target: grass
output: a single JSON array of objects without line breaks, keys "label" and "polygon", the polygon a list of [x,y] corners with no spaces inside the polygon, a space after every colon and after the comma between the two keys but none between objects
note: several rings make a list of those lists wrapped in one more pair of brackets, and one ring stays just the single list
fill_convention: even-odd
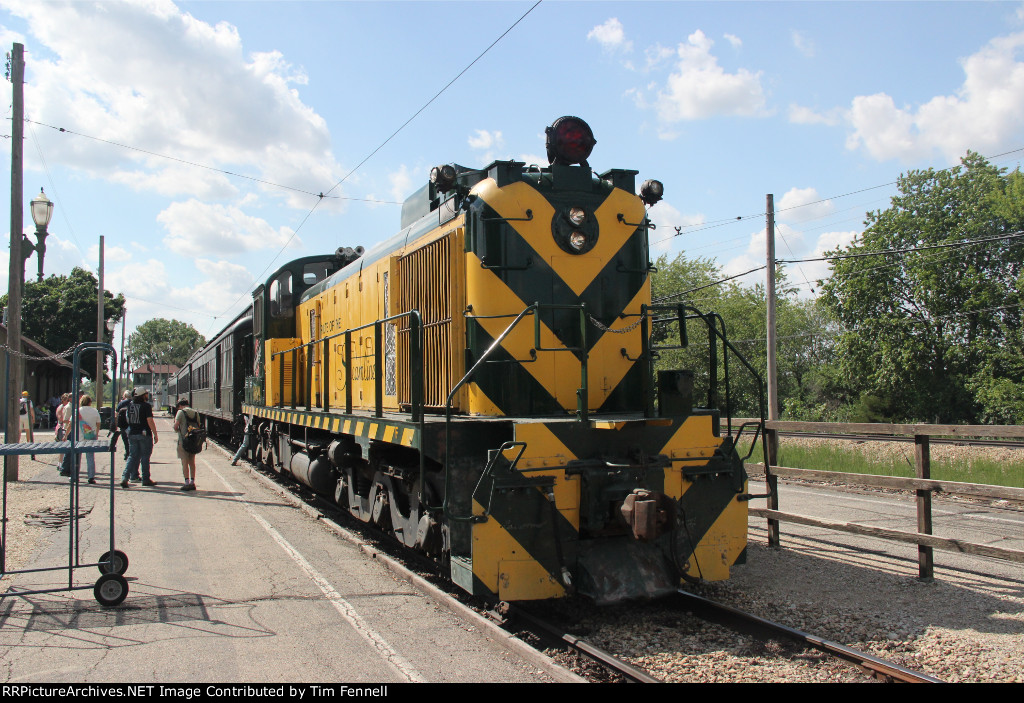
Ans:
[{"label": "grass", "polygon": [[[784,467],[911,478],[915,477],[913,444],[897,442],[859,442],[836,440],[813,440],[781,437],[777,464]],[[1024,449],[1011,449],[932,444],[930,453],[931,479],[1024,488]],[[748,462],[760,462],[761,454],[759,446]]]}]

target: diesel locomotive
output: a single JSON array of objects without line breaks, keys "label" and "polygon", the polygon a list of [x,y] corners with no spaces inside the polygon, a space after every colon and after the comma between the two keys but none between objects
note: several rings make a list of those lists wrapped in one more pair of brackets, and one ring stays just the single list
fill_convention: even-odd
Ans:
[{"label": "diesel locomotive", "polygon": [[[652,306],[647,208],[661,200],[663,185],[650,179],[636,189],[636,171],[615,168],[596,175],[587,162],[596,141],[590,127],[580,118],[563,117],[546,129],[548,166],[498,160],[480,170],[449,163],[432,169],[427,183],[404,202],[399,233],[366,251],[359,247],[297,259],[275,271],[253,291],[253,304],[186,364],[172,388],[202,413],[210,429],[243,437],[252,460],[287,474],[332,499],[358,519],[376,524],[407,547],[434,557],[465,591],[507,601],[557,598],[578,592],[601,604],[670,593],[685,579],[722,580],[746,557],[748,481],[735,444],[744,427],[734,427],[728,413],[728,344],[721,318],[682,305]],[[707,344],[707,366],[702,369],[654,370],[659,350],[689,344]],[[694,398],[695,373],[708,397]]]}]

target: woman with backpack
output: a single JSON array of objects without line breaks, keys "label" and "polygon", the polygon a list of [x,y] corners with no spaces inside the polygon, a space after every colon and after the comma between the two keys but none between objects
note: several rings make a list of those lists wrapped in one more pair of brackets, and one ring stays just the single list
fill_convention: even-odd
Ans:
[{"label": "woman with backpack", "polygon": [[184,484],[180,490],[187,491],[195,490],[196,455],[202,448],[201,440],[198,446],[194,444],[199,436],[205,434],[202,430],[198,412],[190,408],[190,403],[185,397],[177,402],[174,423],[174,429],[178,435],[177,456],[181,461],[184,480]]}]

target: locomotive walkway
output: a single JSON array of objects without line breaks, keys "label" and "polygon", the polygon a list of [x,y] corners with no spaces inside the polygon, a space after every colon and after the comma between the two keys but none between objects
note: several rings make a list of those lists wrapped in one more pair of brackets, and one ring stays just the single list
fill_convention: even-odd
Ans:
[{"label": "locomotive walkway", "polygon": [[[128,556],[128,598],[118,607],[104,610],[87,590],[4,598],[0,603],[0,682],[5,683],[62,682],[152,683],[246,682],[365,683],[442,682],[546,682],[569,679],[504,647],[480,627],[461,620],[309,517],[213,445],[197,457],[197,491],[181,492],[181,473],[169,418],[157,418],[160,440],[153,454],[152,477],[160,485],[115,490],[117,548]],[[67,527],[25,526],[25,514],[68,507],[68,484],[57,475],[54,456],[21,460],[20,481],[11,485],[8,501],[8,569],[67,564]],[[81,484],[81,509],[93,511],[82,520],[81,562],[98,560],[108,537],[109,454],[97,455],[98,485]],[[4,577],[0,590],[42,588],[67,582],[66,571]],[[97,572],[76,575],[76,584],[96,581]],[[24,555],[16,551],[19,539],[29,544]],[[116,481],[124,465],[119,450]]]}]

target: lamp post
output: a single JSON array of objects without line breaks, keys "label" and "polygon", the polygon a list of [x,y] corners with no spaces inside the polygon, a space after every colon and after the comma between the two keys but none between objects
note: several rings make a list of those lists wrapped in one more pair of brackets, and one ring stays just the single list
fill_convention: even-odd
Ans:
[{"label": "lamp post", "polygon": [[26,236],[23,241],[23,256],[26,260],[31,251],[35,250],[37,254],[37,279],[40,283],[43,279],[45,249],[45,240],[48,234],[47,228],[52,216],[54,205],[46,196],[42,188],[40,194],[30,202],[31,215],[36,227],[35,235],[37,240],[35,245],[31,244]]}]

